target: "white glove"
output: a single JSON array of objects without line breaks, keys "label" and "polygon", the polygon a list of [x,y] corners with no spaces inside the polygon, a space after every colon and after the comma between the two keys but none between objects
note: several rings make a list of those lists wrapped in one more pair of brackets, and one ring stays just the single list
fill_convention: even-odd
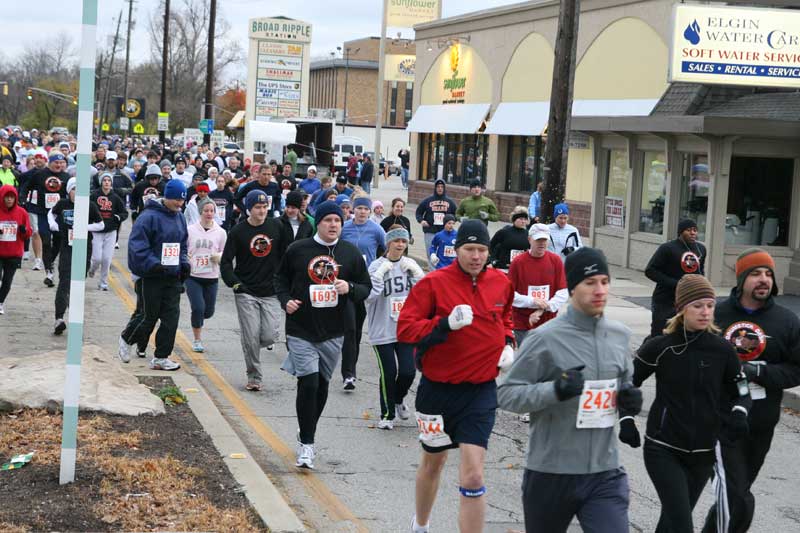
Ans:
[{"label": "white glove", "polygon": [[454,307],[453,309],[448,317],[448,325],[451,330],[455,331],[472,324],[473,318],[473,312],[471,306],[467,304],[462,304]]},{"label": "white glove", "polygon": [[478,212],[481,219],[485,220],[489,218],[489,216],[488,212],[482,210]]},{"label": "white glove", "polygon": [[513,346],[507,345],[503,348],[497,367],[502,371],[506,371],[510,368],[513,363],[515,359],[514,351]]},{"label": "white glove", "polygon": [[429,260],[430,258],[430,261],[431,265],[435,267],[439,262],[440,261],[437,255],[435,254],[431,254]]},{"label": "white glove", "polygon": [[409,274],[414,278],[418,279],[423,277],[424,273],[419,265],[416,261],[412,259],[404,256],[401,260],[401,268]]},{"label": "white glove", "polygon": [[387,259],[381,264],[375,272],[375,274],[377,277],[382,279],[393,267],[393,263]]}]

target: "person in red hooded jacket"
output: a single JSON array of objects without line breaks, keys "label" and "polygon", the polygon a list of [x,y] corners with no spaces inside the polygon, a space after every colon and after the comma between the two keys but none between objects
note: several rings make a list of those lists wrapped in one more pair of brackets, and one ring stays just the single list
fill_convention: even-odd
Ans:
[{"label": "person in red hooded jacket", "polygon": [[32,235],[28,226],[28,212],[18,204],[18,197],[16,189],[10,185],[5,185],[0,188],[0,234],[0,314],[4,314],[4,302],[9,293],[16,270],[20,268],[24,250],[24,243]]}]

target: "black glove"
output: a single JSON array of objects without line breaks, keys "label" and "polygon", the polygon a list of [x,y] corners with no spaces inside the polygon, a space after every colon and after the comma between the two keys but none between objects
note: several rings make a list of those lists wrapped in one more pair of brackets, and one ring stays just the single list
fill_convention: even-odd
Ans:
[{"label": "black glove", "polygon": [[150,269],[149,273],[153,275],[155,275],[162,274],[165,270],[164,266],[159,263]]},{"label": "black glove", "polygon": [[580,366],[568,369],[561,372],[554,382],[554,386],[556,395],[561,402],[577,396],[581,394],[584,386],[584,378],[581,372],[586,366],[581,364]]},{"label": "black glove", "polygon": [[626,418],[620,422],[619,440],[624,443],[627,444],[633,448],[637,448],[641,446],[641,440],[640,435],[633,418]]},{"label": "black glove", "polygon": [[744,363],[742,366],[742,370],[746,377],[748,382],[755,382],[756,378],[758,378],[760,374],[760,370],[759,365],[756,365],[748,363]]},{"label": "black glove", "polygon": [[23,234],[23,235],[27,232],[27,228],[26,225],[23,224],[19,226],[19,233]]},{"label": "black glove", "polygon": [[233,286],[233,290],[234,294],[240,294],[245,293],[247,292],[247,288],[241,283],[237,283]]},{"label": "black glove", "polygon": [[182,282],[189,278],[191,271],[190,265],[185,263],[181,263],[180,265],[179,274],[179,280]]},{"label": "black glove", "polygon": [[640,412],[643,404],[643,398],[641,390],[639,388],[635,388],[632,384],[628,383],[622,385],[617,397],[617,401],[618,411],[624,416],[634,416]]},{"label": "black glove", "polygon": [[738,409],[733,411],[726,424],[726,430],[727,436],[730,442],[735,442],[741,438],[746,437],[749,432],[749,427],[747,414]]}]

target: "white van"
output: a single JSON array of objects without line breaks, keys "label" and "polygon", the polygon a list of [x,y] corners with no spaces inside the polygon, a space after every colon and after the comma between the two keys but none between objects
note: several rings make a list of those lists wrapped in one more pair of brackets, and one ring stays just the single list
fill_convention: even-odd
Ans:
[{"label": "white van", "polygon": [[335,138],[334,151],[334,169],[342,172],[346,171],[347,162],[352,152],[355,154],[363,153],[365,148],[363,139],[357,137],[347,136],[339,136]]}]

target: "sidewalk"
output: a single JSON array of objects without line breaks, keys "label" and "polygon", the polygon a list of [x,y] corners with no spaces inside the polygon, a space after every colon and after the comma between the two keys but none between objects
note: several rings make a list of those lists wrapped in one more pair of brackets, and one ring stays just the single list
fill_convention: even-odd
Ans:
[{"label": "sidewalk", "polygon": [[[633,344],[636,348],[650,332],[650,299],[654,285],[641,271],[610,265],[611,275],[611,296],[607,310],[608,316],[625,323],[633,332]],[[411,233],[415,242],[409,246],[409,255],[425,266],[428,261],[428,254],[425,246],[422,227],[417,223],[415,218],[416,204],[406,204],[404,214],[412,223]],[[407,199],[407,191],[403,190],[399,176],[392,176],[387,180],[380,179],[380,188],[372,188],[372,199],[382,200],[387,214],[391,211],[391,199],[398,197]],[[785,390],[783,402],[784,406],[800,411],[800,387]],[[777,302],[793,311],[800,316],[800,296],[777,296]],[[505,222],[489,222],[490,236],[508,224]],[[730,293],[731,287],[714,287],[718,298],[726,298]]]}]

